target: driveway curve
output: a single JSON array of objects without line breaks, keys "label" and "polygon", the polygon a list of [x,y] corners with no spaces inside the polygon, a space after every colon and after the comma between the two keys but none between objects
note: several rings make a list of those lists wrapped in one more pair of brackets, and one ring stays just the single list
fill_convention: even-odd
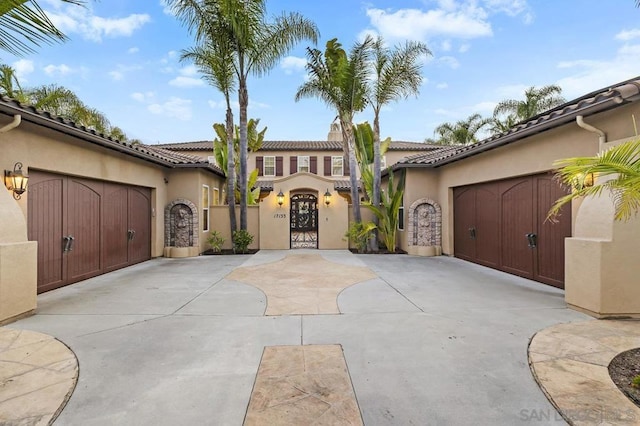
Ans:
[{"label": "driveway curve", "polygon": [[[423,258],[404,255],[353,255],[348,251],[262,251],[252,256],[205,256],[188,259],[157,259],[40,295],[37,315],[11,324],[12,328],[38,331],[59,338],[75,352],[81,367],[76,389],[55,424],[103,425],[108,424],[196,424],[243,425],[265,347],[340,344],[364,425],[410,425],[447,424],[464,425],[565,424],[534,381],[527,364],[528,340],[538,331],[554,324],[585,320],[589,317],[566,308],[561,290],[448,257]],[[302,254],[319,255],[330,262],[371,270],[374,277],[344,289],[337,297],[338,314],[264,316],[268,298],[258,288],[229,279],[233,269],[267,264]],[[323,274],[315,268],[309,274]]]}]

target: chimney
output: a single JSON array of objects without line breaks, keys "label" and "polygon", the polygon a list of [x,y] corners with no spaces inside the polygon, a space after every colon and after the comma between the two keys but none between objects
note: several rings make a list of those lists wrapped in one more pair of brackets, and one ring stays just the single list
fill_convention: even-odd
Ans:
[{"label": "chimney", "polygon": [[328,134],[328,141],[335,141],[342,142],[343,140],[340,124],[336,122],[332,122],[330,126],[330,130]]}]

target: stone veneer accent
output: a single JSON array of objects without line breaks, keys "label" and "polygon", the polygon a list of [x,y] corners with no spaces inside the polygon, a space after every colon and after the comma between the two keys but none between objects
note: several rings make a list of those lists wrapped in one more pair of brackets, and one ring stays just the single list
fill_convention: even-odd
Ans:
[{"label": "stone veneer accent", "polygon": [[165,247],[169,247],[172,246],[171,241],[171,236],[174,225],[174,220],[171,213],[174,207],[180,204],[184,205],[190,209],[191,215],[191,222],[190,224],[192,228],[190,238],[190,246],[199,246],[199,214],[196,205],[192,202],[186,199],[177,199],[169,203],[165,208],[164,221],[165,243]]},{"label": "stone veneer accent", "polygon": [[428,198],[423,198],[417,200],[411,204],[409,211],[408,218],[409,227],[408,232],[408,244],[411,246],[441,246],[442,213],[439,204],[433,200]]}]

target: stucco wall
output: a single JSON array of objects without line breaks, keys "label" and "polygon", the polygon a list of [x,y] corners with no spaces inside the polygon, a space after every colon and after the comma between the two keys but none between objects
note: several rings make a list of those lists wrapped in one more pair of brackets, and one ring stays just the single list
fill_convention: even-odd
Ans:
[{"label": "stucco wall", "polygon": [[[274,180],[274,190],[262,202],[260,208],[260,240],[262,249],[290,249],[290,204],[289,200],[292,193],[310,193],[318,196],[318,245],[320,249],[347,249],[348,243],[342,238],[348,226],[348,206],[346,200],[333,191],[330,179],[307,173],[298,173],[298,174]],[[332,194],[330,206],[326,206],[323,202],[323,196],[327,189]],[[276,195],[281,190],[285,196],[285,202],[281,207],[277,205]]]},{"label": "stucco wall", "polygon": [[[225,240],[222,249],[232,249],[232,244],[229,217],[229,209],[228,205],[211,206],[212,227],[211,230],[217,231]],[[247,248],[254,249],[261,248],[260,243],[260,218],[259,216],[260,206],[248,206],[247,215],[248,231],[254,238],[252,244]],[[235,211],[237,227],[240,228],[240,208],[236,205]],[[207,235],[205,235],[205,250],[212,248],[206,242]]]}]

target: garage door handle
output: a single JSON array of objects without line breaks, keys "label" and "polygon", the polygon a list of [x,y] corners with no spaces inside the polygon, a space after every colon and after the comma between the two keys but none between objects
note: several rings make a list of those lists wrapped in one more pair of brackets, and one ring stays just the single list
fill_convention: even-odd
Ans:
[{"label": "garage door handle", "polygon": [[67,252],[69,249],[70,241],[70,237],[66,236],[65,236],[62,238],[63,242],[63,253]]},{"label": "garage door handle", "polygon": [[469,230],[469,234],[471,239],[476,239],[476,229],[473,227],[471,227],[467,230]]},{"label": "garage door handle", "polygon": [[69,251],[69,252],[73,250],[74,237],[73,236],[69,236],[68,238],[69,244],[68,242],[68,247],[67,251]]},{"label": "garage door handle", "polygon": [[129,230],[127,231],[128,237],[128,241],[133,241],[133,240],[135,236],[135,231],[133,230]]},{"label": "garage door handle", "polygon": [[537,235],[534,233],[529,233],[524,235],[528,238],[528,247],[532,249],[536,248],[537,246]]}]

